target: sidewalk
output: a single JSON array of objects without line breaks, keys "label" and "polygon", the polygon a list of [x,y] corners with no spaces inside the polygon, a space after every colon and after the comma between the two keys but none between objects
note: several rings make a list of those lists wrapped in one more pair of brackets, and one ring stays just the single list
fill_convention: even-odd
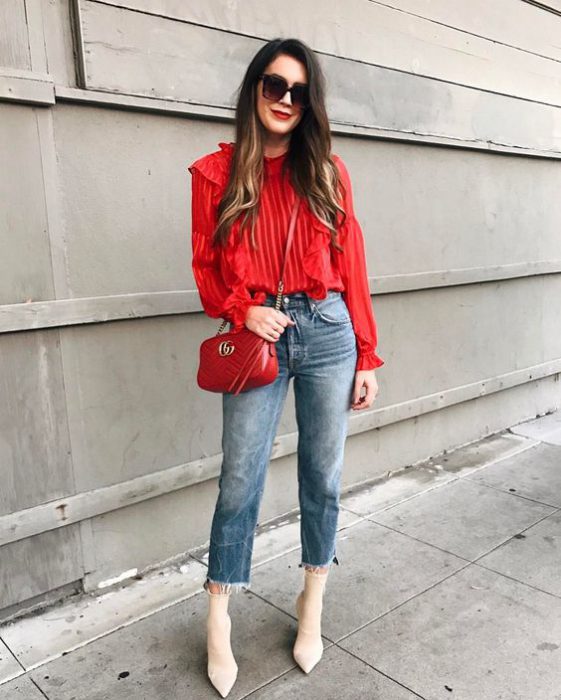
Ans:
[{"label": "sidewalk", "polygon": [[[326,587],[323,616],[324,656],[308,676],[300,670],[290,655],[296,632],[295,601],[304,573],[299,567],[299,523],[297,514],[260,529],[255,544],[251,589],[231,596],[232,646],[239,666],[238,679],[227,699],[276,700],[300,697],[320,700],[561,700],[561,415],[557,413],[539,418],[410,468],[386,481],[365,485],[342,495],[337,551],[340,566],[333,565]],[[207,552],[194,552],[188,561],[97,597],[86,596],[0,628],[0,700],[173,700],[214,700],[220,697],[206,678],[205,631],[207,600],[202,587]]]}]

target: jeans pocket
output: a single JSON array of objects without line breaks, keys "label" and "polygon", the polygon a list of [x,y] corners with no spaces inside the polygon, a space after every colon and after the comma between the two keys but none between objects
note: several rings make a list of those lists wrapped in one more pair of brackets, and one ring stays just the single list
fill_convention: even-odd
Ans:
[{"label": "jeans pocket", "polygon": [[328,295],[325,299],[319,300],[314,299],[312,302],[312,307],[318,318],[326,323],[334,325],[345,324],[350,324],[351,320],[348,308],[342,296],[338,295],[334,296]]}]

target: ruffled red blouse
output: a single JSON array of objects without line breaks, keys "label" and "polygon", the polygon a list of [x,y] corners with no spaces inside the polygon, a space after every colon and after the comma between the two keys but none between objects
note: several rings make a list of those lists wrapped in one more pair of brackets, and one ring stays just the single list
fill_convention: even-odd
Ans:
[{"label": "ruffled red blouse", "polygon": [[[283,177],[281,170],[286,153],[275,157],[264,157],[265,172],[260,201],[260,211],[255,230],[257,249],[253,250],[248,234],[238,241],[240,218],[233,226],[225,247],[210,245],[217,222],[217,207],[227,183],[234,143],[219,142],[219,149],[196,160],[187,168],[192,176],[192,269],[204,311],[209,317],[226,319],[237,329],[243,327],[248,307],[253,304],[263,304],[267,294],[276,295],[291,210],[296,196],[287,174]],[[357,343],[357,369],[373,369],[385,363],[376,353],[377,331],[368,284],[363,233],[354,213],[350,178],[343,160],[333,153],[333,158],[341,174],[346,193],[343,204],[347,217],[338,230],[338,241],[344,250],[342,254],[331,246],[330,230],[314,216],[305,199],[301,203],[293,241],[286,266],[283,294],[304,291],[316,299],[324,299],[329,289],[340,290],[349,310]]]}]

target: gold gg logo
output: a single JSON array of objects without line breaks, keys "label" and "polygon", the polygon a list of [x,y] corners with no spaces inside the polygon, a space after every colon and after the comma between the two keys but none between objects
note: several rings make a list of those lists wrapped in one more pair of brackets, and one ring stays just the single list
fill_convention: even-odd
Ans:
[{"label": "gold gg logo", "polygon": [[227,356],[231,355],[234,351],[235,350],[235,346],[230,342],[232,341],[225,341],[219,344],[219,354],[222,356]]}]

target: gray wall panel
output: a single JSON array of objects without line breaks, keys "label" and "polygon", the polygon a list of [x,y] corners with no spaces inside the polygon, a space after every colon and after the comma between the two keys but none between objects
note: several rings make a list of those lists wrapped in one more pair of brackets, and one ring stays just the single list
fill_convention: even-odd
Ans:
[{"label": "gray wall panel", "polygon": [[0,103],[0,149],[2,161],[9,166],[0,168],[0,239],[2,251],[0,258],[0,304],[21,303],[31,300],[53,299],[54,295],[45,199],[40,140],[38,135],[37,116],[34,108]]},{"label": "gray wall panel", "polygon": [[84,571],[82,563],[79,525],[70,525],[56,530],[48,531],[36,536],[0,547],[0,610],[25,600],[47,593],[68,583],[82,578]]},{"label": "gray wall panel", "polygon": [[[533,53],[536,58],[544,57],[561,61],[561,47],[558,41],[558,33],[555,17],[522,0],[495,0],[491,3],[484,0],[473,0],[469,3],[452,3],[447,0],[399,0],[399,3],[393,3],[395,12],[403,12],[410,24],[417,18],[429,21],[435,30],[435,24],[440,24],[453,30],[458,34],[465,33],[465,40],[469,42],[470,51],[475,55],[480,44],[474,44],[473,39],[487,39],[497,52],[507,49],[519,49],[519,56],[524,59],[523,52]],[[479,75],[479,79],[496,79],[500,76],[495,69]],[[514,76],[515,66],[507,63],[509,75]],[[485,54],[488,60],[496,59],[499,53],[493,55]],[[464,73],[466,65],[460,63],[459,67]],[[408,24],[412,28],[416,25]]]},{"label": "gray wall panel", "polygon": [[214,506],[218,491],[216,481],[212,480],[125,508],[113,511],[92,519],[92,545],[95,551],[103,553],[95,568],[85,576],[85,590],[96,590],[99,584],[121,572],[136,568],[141,571],[152,566],[157,562],[163,562],[177,557],[202,544],[208,539]]},{"label": "gray wall panel", "polygon": [[561,116],[557,107],[472,89],[373,66],[362,65],[357,69],[357,64],[326,56],[324,62],[330,85],[329,92],[330,116],[336,123],[355,125],[371,128],[380,127],[391,132],[409,132],[425,135],[445,135],[459,145],[463,142],[491,143],[523,148],[532,148],[561,153]]},{"label": "gray wall panel", "polygon": [[[102,324],[66,329],[62,339],[70,431],[72,440],[76,488],[80,492],[125,481],[131,478],[220,453],[221,395],[199,391],[195,383],[199,344],[219,326],[201,313],[192,318],[172,317]],[[279,427],[279,434],[295,431],[296,427],[292,388]]]},{"label": "gray wall panel", "polygon": [[[196,319],[188,321],[180,316],[73,327],[65,331],[62,343],[66,375],[69,421],[73,448],[76,488],[83,491],[128,480],[132,477],[171,467],[199,456],[209,449],[215,421],[203,427],[204,420],[200,414],[201,404],[192,386],[194,366],[193,358],[195,339],[203,335]],[[212,450],[217,450],[216,440],[212,438]]]},{"label": "gray wall panel", "polygon": [[87,296],[170,290],[186,288],[189,279],[190,239],[189,227],[190,207],[190,175],[185,168],[207,143],[210,151],[216,148],[215,133],[205,124],[159,115],[59,105],[55,111],[55,140],[60,159],[60,178],[65,194],[62,204],[65,230],[69,296]]},{"label": "gray wall panel", "polygon": [[561,356],[561,312],[559,306],[550,301],[561,297],[561,275],[548,275],[504,282],[470,285],[385,296],[376,306],[380,329],[380,353],[387,361],[381,384],[381,393],[377,405],[393,405],[416,396],[435,394],[493,377]]},{"label": "gray wall panel", "polygon": [[[345,465],[342,477],[344,486],[350,486],[373,478],[387,476],[389,464],[392,469],[405,467],[432,456],[440,455],[453,444],[457,446],[469,443],[522,421],[531,419],[547,410],[557,410],[560,401],[559,374],[537,381],[530,381],[510,389],[507,394],[499,392],[486,395],[483,390],[479,397],[453,405],[443,410],[436,410],[405,420],[397,421],[381,430],[376,430],[355,435],[347,439],[345,450]],[[279,482],[279,488],[284,488],[282,478]],[[268,488],[265,499],[271,498]]]},{"label": "gray wall panel", "polygon": [[48,3],[45,3],[43,9],[45,32],[45,42],[48,54],[48,65],[49,73],[53,78],[57,85],[77,86],[74,58],[74,46],[70,10],[71,0],[52,0]]},{"label": "gray wall panel", "polygon": [[25,5],[23,0],[1,0],[0,5],[0,68],[12,68],[28,71],[31,67],[31,60],[27,29]]},{"label": "gray wall panel", "polygon": [[561,166],[555,161],[492,155],[479,152],[464,153],[461,157],[456,149],[353,139],[335,138],[333,147],[346,161],[352,178],[356,212],[365,236],[370,275],[376,280],[391,275],[404,275],[420,272],[453,270],[522,263],[532,261],[561,259],[561,238],[559,231],[561,216]]},{"label": "gray wall panel", "polygon": [[83,26],[84,44],[87,48],[86,67],[87,88],[91,88],[174,99],[184,99],[205,104],[232,104],[235,86],[231,78],[241,73],[251,54],[258,50],[262,42],[255,39],[219,33],[214,30],[143,13],[133,12],[93,2],[83,4]]},{"label": "gray wall panel", "polygon": [[63,374],[60,355],[59,330],[6,334],[2,336],[0,344],[0,515],[25,509],[74,492],[72,473],[72,460],[66,415],[66,405]]}]

